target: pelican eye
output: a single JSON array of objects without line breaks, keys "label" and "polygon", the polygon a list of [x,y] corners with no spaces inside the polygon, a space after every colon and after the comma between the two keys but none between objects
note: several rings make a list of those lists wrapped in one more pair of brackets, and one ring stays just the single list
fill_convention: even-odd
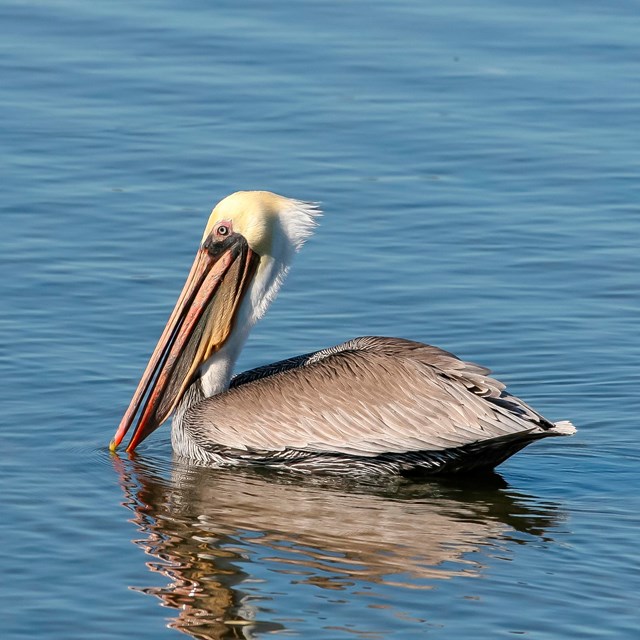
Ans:
[{"label": "pelican eye", "polygon": [[221,237],[226,237],[230,235],[232,231],[231,223],[225,222],[221,222],[215,227],[214,232],[216,236]]}]

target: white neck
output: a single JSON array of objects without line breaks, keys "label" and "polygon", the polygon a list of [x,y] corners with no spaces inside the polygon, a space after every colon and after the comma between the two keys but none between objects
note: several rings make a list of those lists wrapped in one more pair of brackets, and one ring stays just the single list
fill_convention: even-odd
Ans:
[{"label": "white neck", "polygon": [[210,397],[223,392],[228,389],[235,365],[249,333],[250,327],[247,327],[244,331],[240,331],[239,325],[233,331],[224,345],[200,367],[200,384],[204,397]]}]

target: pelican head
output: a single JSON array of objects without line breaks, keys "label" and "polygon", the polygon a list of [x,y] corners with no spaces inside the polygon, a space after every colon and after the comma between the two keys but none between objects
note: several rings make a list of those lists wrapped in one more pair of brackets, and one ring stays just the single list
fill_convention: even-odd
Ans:
[{"label": "pelican head", "polygon": [[291,199],[267,191],[244,191],[235,193],[220,201],[212,211],[204,231],[203,237],[184,287],[110,446],[113,451],[119,445],[138,414],[138,422],[126,451],[131,451],[166,420],[182,400],[185,393],[200,371],[212,362],[221,351],[229,347],[235,358],[253,325],[264,313],[268,305],[275,296],[295,254],[313,232],[320,210],[313,204]]}]

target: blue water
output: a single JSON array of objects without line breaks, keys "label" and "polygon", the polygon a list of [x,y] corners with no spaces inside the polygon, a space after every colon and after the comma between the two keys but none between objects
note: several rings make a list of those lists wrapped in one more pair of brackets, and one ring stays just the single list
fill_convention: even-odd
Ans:
[{"label": "blue water", "polygon": [[[367,638],[633,638],[640,628],[639,494],[640,224],[640,25],[634,3],[612,2],[317,2],[105,2],[1,0],[0,54],[0,225],[1,535],[0,634],[3,638],[178,638],[180,630],[196,638]],[[172,461],[167,429],[160,430],[130,458],[109,456],[107,446],[186,275],[210,207],[223,196],[240,188],[265,189],[321,203],[326,213],[314,239],[304,249],[275,305],[251,337],[239,364],[246,368],[367,334],[396,335],[432,343],[490,367],[510,388],[552,419],[571,419],[580,429],[574,438],[537,444],[507,462],[487,484],[387,482],[355,485],[187,468]]]}]

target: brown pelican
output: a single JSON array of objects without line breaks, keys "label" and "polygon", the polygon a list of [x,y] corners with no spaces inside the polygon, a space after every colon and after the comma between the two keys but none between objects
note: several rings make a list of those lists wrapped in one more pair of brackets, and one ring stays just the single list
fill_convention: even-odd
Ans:
[{"label": "brown pelican", "polygon": [[488,376],[489,370],[433,346],[397,338],[363,337],[323,350],[274,363],[232,377],[234,364],[253,325],[264,313],[280,287],[294,255],[312,233],[320,212],[316,205],[262,191],[234,193],[221,201],[212,211],[189,276],[110,446],[115,451],[138,413],[138,422],[126,451],[131,452],[173,413],[172,446],[178,455],[209,465],[255,464],[272,467],[353,475],[365,473],[451,473],[491,469],[530,443],[544,437],[570,435],[576,431],[570,421],[550,422],[523,402],[505,391],[505,385]]}]

